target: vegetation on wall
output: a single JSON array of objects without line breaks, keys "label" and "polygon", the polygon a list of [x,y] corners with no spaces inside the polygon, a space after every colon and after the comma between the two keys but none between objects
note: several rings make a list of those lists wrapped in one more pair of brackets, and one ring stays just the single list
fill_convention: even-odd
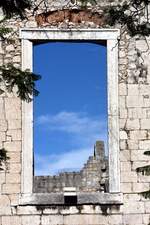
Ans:
[{"label": "vegetation on wall", "polygon": [[[5,87],[5,88],[8,92],[12,92],[14,87],[17,87],[16,95],[22,100],[29,102],[32,100],[32,95],[37,96],[39,92],[35,89],[35,81],[39,80],[41,77],[27,70],[25,71],[20,70],[22,69],[17,68],[12,64],[8,64],[6,65],[0,66],[0,83],[2,83]],[[7,40],[6,36],[13,31],[11,30],[13,29],[5,27],[3,24],[4,21],[14,15],[19,15],[22,19],[25,18],[25,9],[30,7],[31,4],[29,0],[1,0],[0,3],[0,7],[2,10],[4,14],[3,18],[0,22],[0,37],[2,41],[3,41]],[[1,170],[5,169],[4,164],[7,165],[7,160],[9,159],[7,156],[7,151],[3,148],[1,149],[0,150],[0,170]],[[1,87],[0,89],[0,93],[1,95],[4,91]]]},{"label": "vegetation on wall", "polygon": [[[148,165],[146,166],[140,167],[135,170],[139,173],[142,173],[143,176],[150,176],[150,165]],[[147,199],[147,198],[150,199],[150,190],[146,191],[140,193],[143,197]],[[150,151],[146,151],[145,150],[144,155],[150,156]]]}]

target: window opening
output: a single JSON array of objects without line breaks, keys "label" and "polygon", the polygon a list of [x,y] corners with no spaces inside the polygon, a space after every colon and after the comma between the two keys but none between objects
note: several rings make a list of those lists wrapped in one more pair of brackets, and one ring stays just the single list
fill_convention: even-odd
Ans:
[{"label": "window opening", "polygon": [[[33,51],[33,71],[42,75],[42,80],[39,82],[37,87],[40,92],[39,97],[34,99],[34,143],[35,163],[34,192],[56,192],[62,191],[64,187],[76,187],[78,191],[108,191],[108,173],[107,124],[107,49],[105,40],[97,42],[93,41],[88,42],[84,41],[60,41],[54,42],[50,42],[38,43],[34,44]],[[65,201],[69,204],[70,199],[76,201],[76,196],[64,196]]]}]

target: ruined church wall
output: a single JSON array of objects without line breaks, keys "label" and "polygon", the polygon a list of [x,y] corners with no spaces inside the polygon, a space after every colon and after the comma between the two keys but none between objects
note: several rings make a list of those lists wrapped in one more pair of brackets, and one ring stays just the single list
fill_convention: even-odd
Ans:
[{"label": "ruined church wall", "polygon": [[[19,205],[19,197],[21,192],[22,144],[22,124],[21,120],[22,116],[22,104],[19,98],[17,98],[15,93],[4,93],[0,95],[0,148],[5,148],[8,152],[9,159],[8,164],[8,169],[4,171],[0,171],[0,225],[93,225],[148,225],[150,222],[150,200],[147,200],[137,193],[150,189],[150,176],[144,176],[141,174],[137,174],[136,169],[138,167],[150,164],[150,158],[142,153],[150,148],[150,59],[149,49],[147,43],[150,43],[149,36],[146,43],[145,38],[136,36],[131,38],[126,32],[121,35],[121,38],[118,44],[119,50],[119,102],[120,150],[121,191],[123,194],[123,203],[121,206],[117,205],[93,205],[67,206],[49,206],[45,207],[32,205],[27,205],[23,206]],[[37,27],[34,15],[29,11],[27,20],[22,21],[17,18],[13,18],[8,21],[8,26],[13,28],[13,33],[10,37],[15,39],[15,42],[9,43],[4,43],[0,42],[0,64],[12,63],[16,66],[21,67],[21,42],[19,39],[19,27]],[[87,21],[80,24],[66,21],[51,24],[46,26],[57,28],[98,28],[99,25]],[[51,9],[62,9],[62,4],[66,1],[59,2],[55,1],[50,6]],[[105,4],[111,4],[108,0]]]}]

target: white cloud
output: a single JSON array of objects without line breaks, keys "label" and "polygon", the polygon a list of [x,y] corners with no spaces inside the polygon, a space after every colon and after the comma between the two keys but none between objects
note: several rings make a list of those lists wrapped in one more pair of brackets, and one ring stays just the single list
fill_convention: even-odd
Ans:
[{"label": "white cloud", "polygon": [[61,131],[66,132],[70,134],[71,133],[77,135],[81,134],[84,135],[100,133],[100,131],[106,129],[106,123],[104,120],[96,118],[91,118],[86,115],[83,113],[70,112],[62,111],[55,115],[43,115],[37,118],[37,124],[46,126],[49,130],[56,131]]}]

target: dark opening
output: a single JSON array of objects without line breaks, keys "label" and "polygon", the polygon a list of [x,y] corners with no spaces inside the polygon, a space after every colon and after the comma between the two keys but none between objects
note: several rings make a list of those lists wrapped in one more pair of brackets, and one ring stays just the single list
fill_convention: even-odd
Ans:
[{"label": "dark opening", "polygon": [[64,203],[67,205],[77,205],[77,196],[64,196]]}]

